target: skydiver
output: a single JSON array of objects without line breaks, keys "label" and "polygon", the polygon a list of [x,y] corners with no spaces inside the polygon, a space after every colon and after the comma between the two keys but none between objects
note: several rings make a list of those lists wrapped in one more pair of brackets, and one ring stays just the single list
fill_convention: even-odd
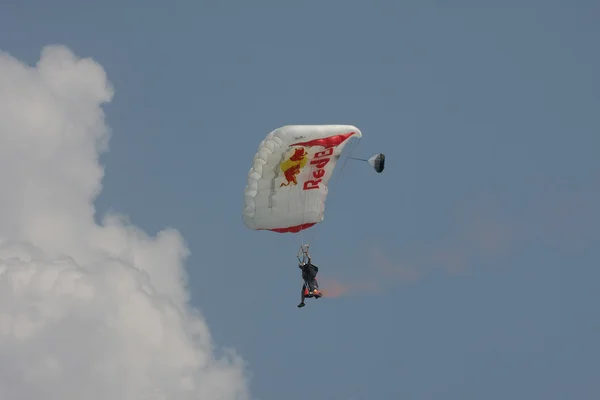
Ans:
[{"label": "skydiver", "polygon": [[300,308],[305,306],[304,301],[307,293],[309,297],[320,298],[322,295],[319,290],[319,286],[316,277],[318,273],[318,268],[316,265],[312,264],[310,256],[307,251],[304,251],[304,255],[303,259],[299,262],[299,267],[302,271],[302,277],[304,281],[302,288],[301,297],[301,303],[296,307]]}]

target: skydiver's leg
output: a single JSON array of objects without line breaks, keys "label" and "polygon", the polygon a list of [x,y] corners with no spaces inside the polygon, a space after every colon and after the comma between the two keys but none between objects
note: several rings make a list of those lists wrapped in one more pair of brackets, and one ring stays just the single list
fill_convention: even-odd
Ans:
[{"label": "skydiver's leg", "polygon": [[316,283],[316,279],[317,271],[313,268],[311,268],[310,271],[310,276],[308,280],[309,284],[309,289],[311,293],[314,292]]},{"label": "skydiver's leg", "polygon": [[301,292],[301,301],[298,305],[297,307],[300,308],[305,306],[304,299],[305,301],[305,294],[306,284],[303,284]]},{"label": "skydiver's leg", "polygon": [[313,290],[315,298],[319,299],[322,295],[320,292],[319,288],[319,284],[317,279],[318,269],[319,268],[315,267],[312,270],[312,280]]}]

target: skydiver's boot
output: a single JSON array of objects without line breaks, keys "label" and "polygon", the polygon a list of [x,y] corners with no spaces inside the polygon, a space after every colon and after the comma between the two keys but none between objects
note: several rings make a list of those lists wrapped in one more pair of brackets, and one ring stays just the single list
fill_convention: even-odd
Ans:
[{"label": "skydiver's boot", "polygon": [[300,308],[304,307],[306,305],[304,304],[306,303],[302,302],[298,304],[297,307]]}]

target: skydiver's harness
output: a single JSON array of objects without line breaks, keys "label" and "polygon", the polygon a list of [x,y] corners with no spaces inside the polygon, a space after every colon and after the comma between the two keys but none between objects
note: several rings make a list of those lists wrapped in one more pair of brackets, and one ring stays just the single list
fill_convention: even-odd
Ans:
[{"label": "skydiver's harness", "polygon": [[[311,260],[308,249],[309,249],[309,245],[307,243],[306,245],[302,245],[299,250],[297,257],[299,261],[301,267],[304,267]],[[318,267],[310,263],[313,269],[314,267],[315,272],[318,272]],[[306,287],[310,287],[309,282],[308,283],[306,279],[304,279],[304,284],[305,282]],[[315,286],[318,287],[318,282],[317,284],[316,278],[313,278],[315,282]]]}]

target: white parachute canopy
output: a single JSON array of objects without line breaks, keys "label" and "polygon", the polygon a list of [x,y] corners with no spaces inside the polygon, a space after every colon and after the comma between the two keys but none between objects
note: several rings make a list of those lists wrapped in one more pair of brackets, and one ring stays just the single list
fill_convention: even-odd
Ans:
[{"label": "white parachute canopy", "polygon": [[259,146],[248,175],[248,181],[245,191],[245,207],[243,213],[243,221],[249,228],[257,230],[267,230],[283,233],[289,232],[296,233],[308,228],[323,220],[329,180],[342,151],[351,138],[361,138],[363,133],[353,125],[289,125],[277,129],[268,134]]}]

